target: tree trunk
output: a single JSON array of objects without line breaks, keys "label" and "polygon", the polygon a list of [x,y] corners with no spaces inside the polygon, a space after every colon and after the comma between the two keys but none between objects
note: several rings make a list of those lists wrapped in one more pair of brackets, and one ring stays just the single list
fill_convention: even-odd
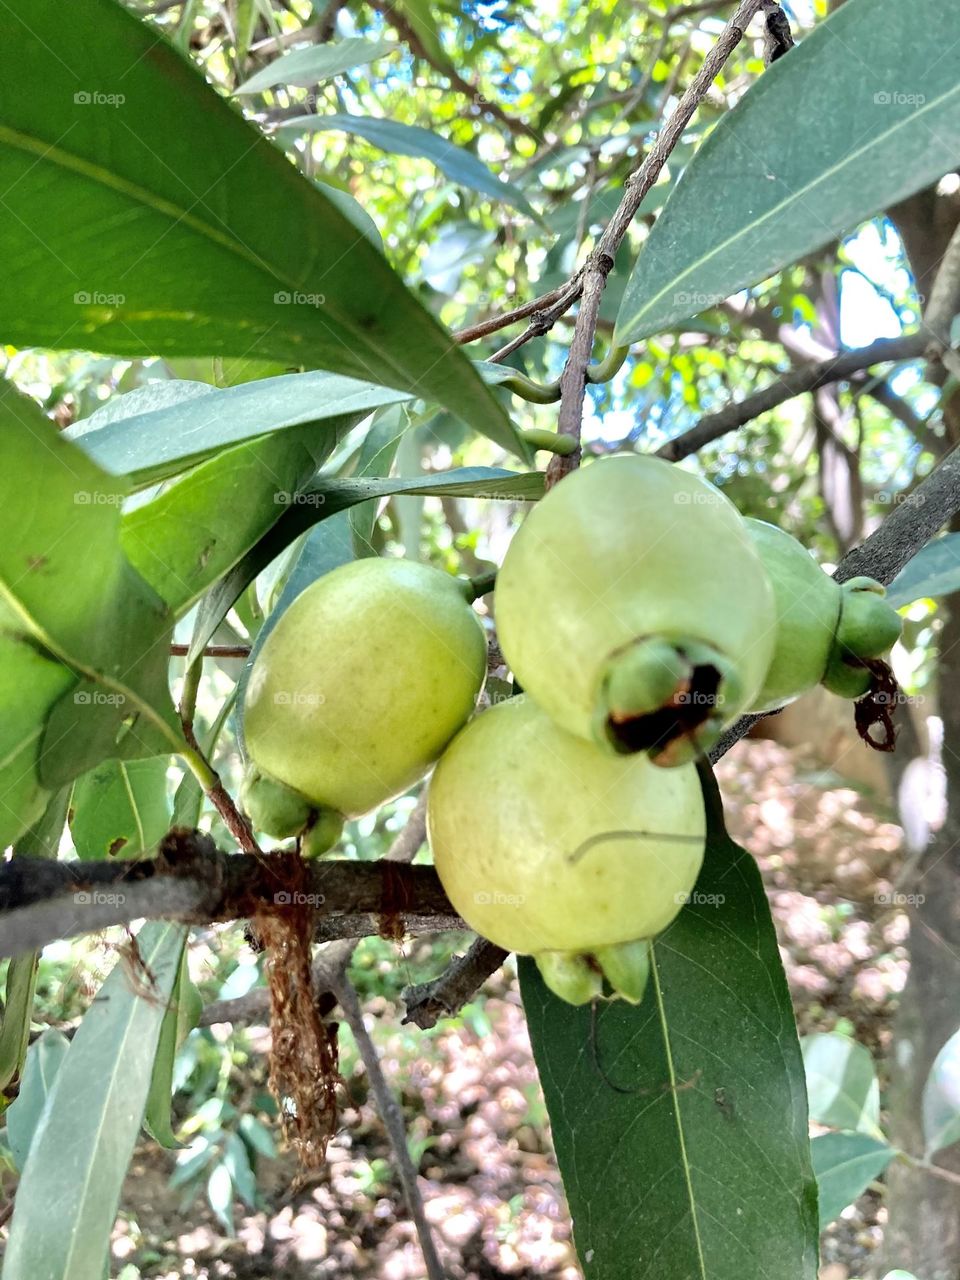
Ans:
[{"label": "tree trunk", "polygon": [[[917,908],[911,910],[910,971],[895,1020],[890,1067],[889,1113],[891,1142],[911,1155],[922,1155],[924,1146],[921,1122],[922,1091],[930,1067],[943,1044],[960,1026],[960,736],[960,608],[954,607],[944,624],[940,644],[940,693],[944,732],[944,759],[947,764],[947,818],[920,863],[913,884],[904,885],[904,893],[919,895]],[[960,1280],[960,1187],[898,1162],[888,1171],[888,1222],[882,1253],[883,1266],[877,1274],[899,1266],[922,1280]],[[960,1147],[955,1146],[935,1157],[937,1163],[960,1174]]]},{"label": "tree trunk", "polygon": [[[905,893],[920,895],[910,914],[910,972],[896,1014],[890,1053],[888,1110],[891,1142],[916,1157],[923,1154],[922,1093],[929,1070],[943,1043],[960,1027],[960,597],[954,596],[943,608],[943,625],[939,640],[938,686],[944,731],[943,760],[946,772],[947,810],[945,823],[920,859],[913,883],[902,886]],[[914,1273],[918,1280],[960,1280],[960,1187],[897,1161],[886,1173],[888,1218],[878,1275],[898,1267]],[[921,296],[928,296],[941,258],[960,216],[958,195],[938,196],[933,187],[892,208],[889,213],[901,235]],[[960,439],[960,417],[955,396],[946,412],[946,447]],[[942,1167],[960,1174],[960,1145],[934,1157]]]}]

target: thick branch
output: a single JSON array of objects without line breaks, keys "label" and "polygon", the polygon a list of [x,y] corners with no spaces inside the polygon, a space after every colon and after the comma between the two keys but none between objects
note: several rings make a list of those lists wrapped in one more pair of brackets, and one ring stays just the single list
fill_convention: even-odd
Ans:
[{"label": "thick branch", "polygon": [[401,865],[384,860],[370,863],[336,860],[305,863],[297,853],[275,852],[268,855],[224,854],[205,834],[173,831],[163,843],[157,859],[125,863],[68,863],[18,857],[0,866],[0,958],[38,948],[55,939],[88,933],[143,917],[197,923],[233,920],[271,912],[282,914],[307,895],[314,909],[318,936],[324,938],[393,932],[427,921],[431,929],[464,927],[446,897],[433,867]]},{"label": "thick branch", "polygon": [[704,416],[693,428],[662,446],[657,452],[658,456],[674,463],[690,456],[708,444],[797,396],[808,393],[826,385],[847,379],[864,370],[880,364],[920,359],[929,345],[929,335],[919,331],[896,339],[882,339],[864,348],[840,353],[827,359],[790,370],[765,387],[740,401],[729,404],[717,412]]}]

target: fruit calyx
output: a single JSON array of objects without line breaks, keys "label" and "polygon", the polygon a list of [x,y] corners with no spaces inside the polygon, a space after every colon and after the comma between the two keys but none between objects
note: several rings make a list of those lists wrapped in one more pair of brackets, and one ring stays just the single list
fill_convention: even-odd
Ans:
[{"label": "fruit calyx", "polygon": [[344,820],[342,815],[334,810],[315,806],[298,791],[250,764],[243,780],[240,796],[241,806],[255,828],[277,839],[296,837],[301,840],[301,853],[307,858],[319,856],[334,846],[340,838]]},{"label": "fruit calyx", "polygon": [[538,953],[534,958],[545,984],[558,997],[573,1005],[584,1005],[598,998],[623,999],[636,1005],[641,1002],[648,982],[651,962],[649,939],[640,940],[599,948],[590,953],[575,953],[551,951]]},{"label": "fruit calyx", "polygon": [[826,688],[839,696],[857,699],[867,693],[874,678],[869,664],[886,655],[901,635],[901,620],[895,609],[886,601],[885,587],[872,579],[860,576],[841,584],[841,604],[839,620],[822,681]]},{"label": "fruit calyx", "polygon": [[711,645],[693,638],[642,637],[614,653],[602,671],[594,721],[594,733],[599,742],[624,755],[645,750],[658,764],[677,765],[704,755],[720,736],[727,719],[723,708],[738,701],[741,691],[734,664]]}]

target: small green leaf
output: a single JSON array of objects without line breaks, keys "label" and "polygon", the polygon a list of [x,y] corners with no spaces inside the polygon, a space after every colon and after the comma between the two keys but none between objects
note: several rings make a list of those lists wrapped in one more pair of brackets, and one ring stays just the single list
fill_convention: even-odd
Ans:
[{"label": "small green leaf", "polygon": [[70,826],[76,852],[80,860],[101,860],[109,857],[134,858],[153,849],[170,827],[170,818],[166,777],[169,758],[165,756],[126,762],[117,760],[106,761],[78,779],[74,786]]},{"label": "small green leaf", "polygon": [[947,1040],[937,1055],[924,1086],[922,1106],[925,1153],[928,1160],[934,1154],[960,1140],[960,1030]]},{"label": "small green leaf", "polygon": [[812,1161],[818,1184],[820,1211],[820,1230],[824,1230],[837,1219],[844,1209],[855,1201],[884,1170],[897,1153],[894,1147],[861,1133],[839,1132],[818,1136],[811,1141]]},{"label": "small green leaf", "polygon": [[341,131],[364,139],[380,149],[391,153],[429,160],[453,182],[482,194],[512,205],[534,220],[539,217],[523,193],[511,183],[500,181],[473,153],[455,145],[428,129],[383,118],[343,114],[301,116],[283,122],[277,129],[283,136],[330,131]]},{"label": "small green leaf", "polygon": [[258,93],[279,85],[309,88],[354,67],[367,64],[392,52],[398,45],[385,40],[372,40],[360,37],[349,37],[333,43],[311,46],[293,50],[274,60],[240,85],[235,91],[236,95]]},{"label": "small green leaf", "polygon": [[[847,0],[785,57],[776,62],[722,119],[696,154],[644,244],[624,295],[613,341],[620,346],[668,329],[816,250],[883,209],[936,181],[960,161],[960,86],[942,41],[957,19],[953,0]],[[798,110],[798,104],[828,103],[829,112]]]},{"label": "small green leaf", "polygon": [[[402,438],[411,425],[409,416],[403,407],[397,406],[381,413],[375,419],[363,440],[355,471],[357,478],[389,476]],[[374,499],[354,506],[350,511],[349,519],[353,533],[355,553],[358,557],[377,554],[370,544],[378,510],[378,501]]]},{"label": "small green leaf", "polygon": [[187,950],[185,945],[182,954],[176,984],[171,993],[171,1002],[165,1013],[158,1041],[144,1117],[144,1127],[157,1142],[166,1149],[179,1149],[183,1144],[178,1142],[171,1128],[171,1097],[173,1090],[173,1073],[177,1053],[189,1032],[197,1024],[202,1007],[200,995],[190,978],[187,960]]},{"label": "small green leaf", "polygon": [[832,1128],[861,1131],[879,1137],[879,1086],[870,1052],[850,1037],[836,1033],[816,1033],[802,1038],[801,1043],[806,1077],[810,1117],[815,1122]]}]

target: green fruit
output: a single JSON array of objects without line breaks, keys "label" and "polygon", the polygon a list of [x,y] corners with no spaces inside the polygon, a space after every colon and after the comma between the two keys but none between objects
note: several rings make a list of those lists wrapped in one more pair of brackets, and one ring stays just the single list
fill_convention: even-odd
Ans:
[{"label": "green fruit", "polygon": [[823,677],[839,622],[842,604],[840,587],[794,537],[773,525],[749,518],[746,523],[766,568],[775,596],[778,615],[774,653],[762,687],[750,708],[757,712],[777,709],[818,684]]},{"label": "green fruit", "polygon": [[563,728],[621,754],[647,750],[658,764],[679,765],[706,751],[759,691],[773,652],[775,614],[774,595],[741,516],[723,495],[700,478],[655,458],[623,456],[586,466],[561,481],[531,512],[514,538],[498,576],[495,604],[500,644],[520,683]]},{"label": "green fruit", "polygon": [[616,992],[636,1001],[642,995],[648,963],[647,948],[634,945],[661,932],[674,919],[696,882],[704,852],[706,820],[699,778],[693,764],[667,771],[656,768],[645,755],[616,756],[562,730],[531,698],[521,695],[483,713],[458,735],[441,759],[431,784],[428,802],[428,834],[437,871],[453,905],[471,927],[501,947],[536,957],[547,984],[571,1003],[584,1003],[600,993],[604,976]]},{"label": "green fruit", "polygon": [[901,622],[896,612],[886,601],[884,587],[870,578],[857,578],[841,585],[828,575],[796,539],[773,525],[750,518],[745,522],[763,561],[775,594],[778,618],[775,649],[764,683],[750,709],[759,713],[779,708],[821,683],[838,695],[857,699],[868,690],[872,677],[862,660],[876,659],[887,653],[900,634]]},{"label": "green fruit", "polygon": [[[371,558],[353,562],[330,572],[300,594],[271,631],[253,665],[244,701],[244,738],[257,780],[246,787],[247,803],[258,805],[254,823],[267,833],[281,836],[315,828],[307,851],[315,853],[335,834],[339,818],[359,816],[408,788],[422,776],[472,714],[486,672],[486,644],[482,624],[470,605],[465,585],[441,571],[409,561]],[[305,804],[309,817],[294,831]]]},{"label": "green fruit", "polygon": [[902,623],[898,613],[886,600],[884,587],[870,578],[858,577],[845,582],[840,586],[842,603],[839,624],[823,680],[824,686],[840,696],[856,698],[866,693],[872,681],[871,673],[862,665],[864,660],[877,660],[885,657],[901,635]]}]

